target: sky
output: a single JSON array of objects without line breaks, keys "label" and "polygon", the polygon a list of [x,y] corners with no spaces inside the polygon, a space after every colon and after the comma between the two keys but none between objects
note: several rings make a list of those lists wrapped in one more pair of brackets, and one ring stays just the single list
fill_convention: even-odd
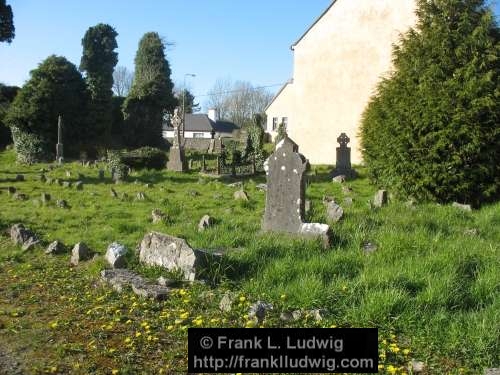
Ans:
[{"label": "sky", "polygon": [[[62,55],[78,67],[82,52],[81,41],[87,29],[99,23],[107,23],[117,31],[119,66],[123,66],[132,71],[134,67],[133,61],[140,38],[145,32],[156,31],[168,42],[174,44],[167,47],[166,53],[172,72],[172,80],[178,86],[186,85],[202,105],[208,100],[206,95],[218,79],[226,79],[247,81],[256,87],[269,86],[270,92],[276,92],[293,74],[293,56],[290,46],[299,38],[330,4],[332,0],[118,0],[6,0],[13,10],[16,35],[11,44],[0,43],[0,83],[21,86],[29,77],[29,72],[51,54]],[[500,0],[493,6],[498,19],[500,13]]]}]

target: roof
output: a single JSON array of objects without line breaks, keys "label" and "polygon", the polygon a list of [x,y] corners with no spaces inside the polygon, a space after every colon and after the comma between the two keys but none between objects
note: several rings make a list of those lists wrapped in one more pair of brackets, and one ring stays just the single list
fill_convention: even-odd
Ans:
[{"label": "roof", "polygon": [[280,89],[275,95],[272,99],[268,104],[264,110],[265,113],[267,110],[275,100],[283,91],[288,84],[292,84],[293,82],[293,78],[289,80],[288,80]]},{"label": "roof", "polygon": [[[210,132],[213,130],[220,133],[231,133],[235,130],[240,129],[237,125],[231,122],[227,121],[223,121],[219,120],[215,122],[208,118],[208,114],[185,114],[185,124],[184,131],[205,132]],[[171,130],[172,132],[173,128],[170,124],[165,122],[163,125],[163,130]]]},{"label": "roof", "polygon": [[332,2],[328,7],[314,22],[302,35],[295,43],[290,46],[291,50],[294,50],[294,48],[308,33],[321,19],[331,8],[336,2],[338,0],[332,0]]}]

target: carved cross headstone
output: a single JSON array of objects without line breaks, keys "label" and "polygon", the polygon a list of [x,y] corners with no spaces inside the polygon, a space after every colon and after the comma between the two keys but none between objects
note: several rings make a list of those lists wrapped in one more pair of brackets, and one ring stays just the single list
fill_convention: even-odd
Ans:
[{"label": "carved cross headstone", "polygon": [[63,161],[63,153],[62,134],[62,117],[60,114],[58,117],[58,141],[56,147],[56,161],[61,164]]},{"label": "carved cross headstone", "polygon": [[187,170],[187,165],[181,140],[180,134],[180,130],[182,126],[182,119],[179,114],[180,108],[178,107],[174,109],[174,114],[172,120],[172,124],[174,128],[174,134],[173,143],[170,149],[169,158],[167,165],[167,169],[174,171],[183,172]]},{"label": "carved cross headstone", "polygon": [[329,239],[328,238],[329,227],[325,224],[313,223],[304,223],[305,197],[305,183],[304,174],[308,167],[308,162],[304,156],[298,152],[298,145],[293,142],[287,135],[276,146],[276,150],[266,161],[265,166],[267,178],[267,191],[265,212],[262,225],[263,231],[272,231],[292,233],[308,236],[321,237],[325,246],[328,246]]},{"label": "carved cross headstone", "polygon": [[350,139],[345,133],[341,133],[337,140],[340,146],[336,148],[336,167],[332,174],[332,177],[343,175],[347,178],[356,178],[356,172],[352,169],[351,164],[351,148],[347,146],[350,141]]}]

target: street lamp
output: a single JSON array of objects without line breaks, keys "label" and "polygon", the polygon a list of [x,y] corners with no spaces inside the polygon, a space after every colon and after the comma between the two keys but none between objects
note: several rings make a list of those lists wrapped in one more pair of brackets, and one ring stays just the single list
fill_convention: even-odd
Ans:
[{"label": "street lamp", "polygon": [[186,77],[188,76],[192,77],[196,77],[196,74],[189,73],[185,73],[187,74],[184,74],[183,85],[182,107],[183,118],[182,125],[181,134],[182,138],[184,138],[185,122],[185,117],[186,111],[185,111],[186,83]]}]

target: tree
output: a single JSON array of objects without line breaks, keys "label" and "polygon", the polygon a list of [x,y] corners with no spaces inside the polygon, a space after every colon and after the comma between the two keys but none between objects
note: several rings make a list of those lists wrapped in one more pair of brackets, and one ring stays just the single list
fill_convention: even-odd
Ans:
[{"label": "tree", "polygon": [[124,97],[127,96],[131,88],[134,76],[133,72],[130,72],[127,68],[122,66],[117,66],[113,73],[113,90],[116,95],[120,97]]},{"label": "tree", "polygon": [[13,86],[7,86],[0,83],[0,149],[11,143],[12,139],[10,128],[4,123],[4,119],[10,105],[13,101],[19,90],[19,87]]},{"label": "tree", "polygon": [[272,98],[272,94],[262,88],[254,88],[251,83],[243,81],[237,81],[233,83],[228,79],[224,80],[218,79],[209,93],[208,106],[217,109],[221,118],[229,120],[243,127],[250,126],[253,122],[254,115],[264,113],[266,107]]},{"label": "tree", "polygon": [[126,131],[126,140],[129,146],[133,147],[148,146],[162,146],[162,129],[163,115],[168,112],[172,112],[177,104],[177,101],[173,94],[173,84],[170,77],[171,71],[165,55],[165,44],[157,32],[148,32],[141,39],[135,59],[135,75],[131,90],[123,105]]},{"label": "tree", "polygon": [[194,103],[194,99],[195,99],[194,95],[187,89],[183,89],[179,90],[176,90],[175,95],[175,96],[177,100],[180,105],[184,102],[185,109],[185,113],[195,113],[200,111],[200,104],[198,103]]},{"label": "tree", "polygon": [[361,137],[364,159],[371,177],[377,183],[391,188],[402,195],[422,199],[442,202],[457,201],[479,204],[484,201],[498,197],[500,190],[500,138],[499,39],[499,30],[491,10],[487,8],[483,0],[418,0],[418,22],[415,29],[410,30],[393,50],[394,72],[380,83],[378,90],[365,111],[361,127]]},{"label": "tree", "polygon": [[64,124],[63,139],[65,155],[78,156],[84,144],[89,138],[86,119],[88,98],[85,83],[80,73],[75,66],[63,57],[52,55],[42,62],[37,69],[31,71],[29,81],[22,87],[8,111],[5,121],[11,128],[14,143],[19,161],[29,163],[44,160],[54,160],[57,140],[57,126],[58,116],[62,115]]},{"label": "tree", "polygon": [[278,126],[277,133],[275,138],[275,142],[276,144],[286,137],[287,133],[286,127],[284,123],[282,121]]},{"label": "tree", "polygon": [[13,14],[11,6],[6,4],[6,0],[0,0],[0,42],[6,42],[11,43],[15,36],[15,29],[13,21]]},{"label": "tree", "polygon": [[118,59],[118,54],[114,51],[117,47],[116,36],[119,34],[109,25],[101,23],[93,27],[89,27],[82,40],[83,52],[80,65],[80,70],[86,73],[86,82],[90,93],[91,103],[89,124],[94,134],[94,139],[96,143],[109,136],[112,120],[112,101],[113,71]]}]

